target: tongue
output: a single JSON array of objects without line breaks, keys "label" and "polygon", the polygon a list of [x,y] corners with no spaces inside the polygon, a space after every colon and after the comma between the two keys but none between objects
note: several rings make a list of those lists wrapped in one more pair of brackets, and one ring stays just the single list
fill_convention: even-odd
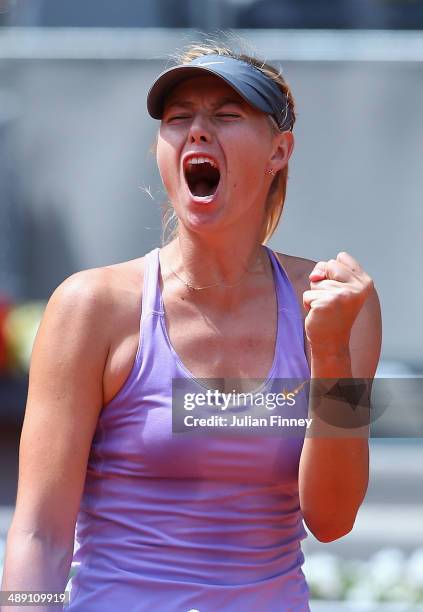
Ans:
[{"label": "tongue", "polygon": [[201,180],[196,183],[194,191],[194,195],[201,197],[208,196],[206,195],[211,195],[213,192],[209,182],[205,180]]}]

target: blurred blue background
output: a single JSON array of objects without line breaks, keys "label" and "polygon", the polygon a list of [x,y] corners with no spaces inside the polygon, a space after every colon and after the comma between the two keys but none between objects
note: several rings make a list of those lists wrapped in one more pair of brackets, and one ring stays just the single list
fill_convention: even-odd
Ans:
[{"label": "blurred blue background", "polygon": [[[421,322],[423,209],[423,154],[423,0],[193,0],[187,1],[83,0],[0,0],[0,301],[10,313],[13,306],[44,302],[59,283],[73,272],[139,257],[161,242],[160,209],[166,198],[151,150],[158,124],[145,111],[146,92],[154,76],[168,65],[175,50],[210,33],[221,38],[229,28],[257,55],[282,67],[297,104],[296,145],[290,165],[288,194],[280,224],[269,245],[280,251],[317,260],[332,258],[342,249],[351,253],[373,277],[382,304],[383,344],[379,376],[414,376],[423,374],[423,326]],[[371,439],[371,484],[353,532],[339,541],[324,545],[309,537],[304,546],[310,580],[324,586],[319,596],[329,601],[349,597],[361,610],[410,610],[414,594],[423,591],[423,447],[420,439]],[[0,548],[8,528],[16,491],[18,441],[25,403],[26,380],[24,371],[20,376],[0,376],[1,462],[5,473],[0,492]],[[341,610],[339,603],[314,603],[314,610]],[[388,593],[393,602],[364,607],[383,593]],[[344,568],[356,580],[358,587],[345,587]],[[18,333],[26,324],[27,310],[18,321]],[[357,565],[342,565],[355,557]]]}]

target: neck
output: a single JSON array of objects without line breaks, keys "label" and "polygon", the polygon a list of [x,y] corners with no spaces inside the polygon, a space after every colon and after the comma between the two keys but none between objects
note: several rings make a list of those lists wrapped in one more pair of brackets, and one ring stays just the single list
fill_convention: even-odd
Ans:
[{"label": "neck", "polygon": [[[270,266],[267,255],[257,236],[251,236],[250,241],[244,236],[242,240],[225,240],[222,233],[210,240],[203,236],[188,232],[180,225],[178,237],[161,250],[161,260],[164,267],[164,279],[174,275],[178,276],[180,291],[192,300],[205,301],[209,304],[213,301],[225,307],[233,307],[244,299],[246,294],[257,281],[271,273]],[[194,290],[184,285],[183,280],[195,287],[209,287],[201,290]],[[235,285],[230,287],[226,285]]]}]

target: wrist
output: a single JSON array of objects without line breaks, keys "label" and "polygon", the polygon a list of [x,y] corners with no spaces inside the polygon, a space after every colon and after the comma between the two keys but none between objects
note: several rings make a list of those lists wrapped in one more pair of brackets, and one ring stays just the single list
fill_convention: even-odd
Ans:
[{"label": "wrist", "polygon": [[352,378],[351,363],[351,358],[349,346],[343,345],[310,345],[311,361],[311,378]]},{"label": "wrist", "polygon": [[350,350],[349,343],[335,344],[329,343],[327,344],[310,344],[310,352],[312,357],[317,358],[324,360],[337,360],[350,359]]}]

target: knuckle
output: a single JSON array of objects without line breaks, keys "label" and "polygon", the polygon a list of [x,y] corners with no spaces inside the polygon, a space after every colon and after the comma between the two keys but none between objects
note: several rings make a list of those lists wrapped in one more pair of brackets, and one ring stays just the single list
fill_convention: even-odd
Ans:
[{"label": "knuckle", "polygon": [[340,289],[338,293],[338,295],[341,301],[347,301],[349,298],[350,300],[350,291],[347,289]]},{"label": "knuckle", "polygon": [[362,289],[367,292],[371,292],[374,288],[374,282],[372,278],[366,273],[364,273],[361,278],[362,282]]},{"label": "knuckle", "polygon": [[368,275],[366,275],[366,284],[369,289],[373,289],[374,287],[374,282],[372,278]]}]

